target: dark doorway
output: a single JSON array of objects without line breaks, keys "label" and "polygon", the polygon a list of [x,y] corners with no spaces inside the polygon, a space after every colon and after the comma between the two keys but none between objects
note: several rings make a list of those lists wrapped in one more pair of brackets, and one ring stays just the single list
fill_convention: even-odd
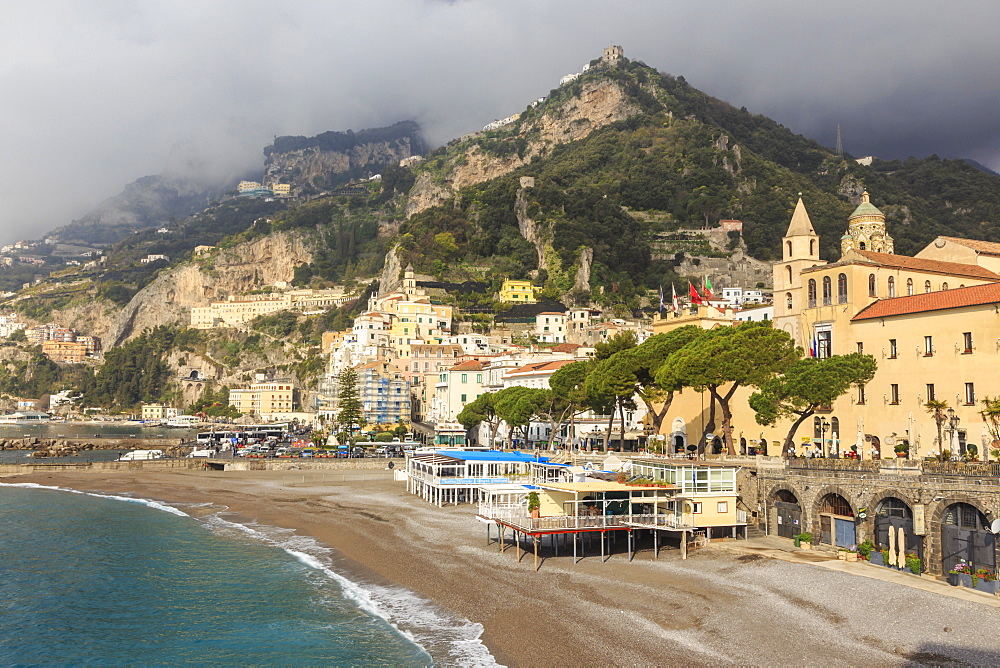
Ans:
[{"label": "dark doorway", "polygon": [[987,568],[994,572],[996,568],[995,536],[989,529],[989,524],[984,514],[972,505],[964,503],[956,503],[948,507],[942,521],[942,568],[945,573],[955,568],[957,563],[968,563],[973,571],[980,568]]},{"label": "dark doorway", "polygon": [[875,541],[877,549],[884,550],[889,548],[889,530],[893,531],[897,538],[899,530],[903,529],[904,539],[904,553],[914,553],[923,560],[923,542],[920,537],[915,534],[911,508],[903,501],[895,497],[887,497],[881,501],[876,509],[875,520]]},{"label": "dark doorway", "polygon": [[802,532],[801,519],[801,507],[796,496],[788,490],[779,490],[774,494],[775,499],[774,503],[777,513],[777,533],[780,537],[793,538]]},{"label": "dark doorway", "polygon": [[856,528],[853,510],[848,501],[838,494],[832,493],[823,497],[819,511],[821,542],[825,544],[848,548],[856,544]]}]

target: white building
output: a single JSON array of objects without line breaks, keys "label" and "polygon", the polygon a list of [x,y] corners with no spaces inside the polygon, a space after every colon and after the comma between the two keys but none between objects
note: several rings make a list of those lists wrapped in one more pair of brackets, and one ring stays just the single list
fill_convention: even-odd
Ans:
[{"label": "white building", "polygon": [[542,343],[562,343],[566,342],[566,322],[567,318],[566,313],[552,312],[544,312],[538,314],[535,318],[535,330],[534,334],[538,341]]}]

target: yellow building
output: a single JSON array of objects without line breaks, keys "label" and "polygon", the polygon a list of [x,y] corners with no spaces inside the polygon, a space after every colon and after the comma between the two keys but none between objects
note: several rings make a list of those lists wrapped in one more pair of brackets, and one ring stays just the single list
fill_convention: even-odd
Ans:
[{"label": "yellow building", "polygon": [[[819,240],[800,199],[782,243],[782,260],[774,265],[774,325],[788,332],[807,353],[821,358],[860,351],[874,356],[879,367],[873,380],[864,387],[856,388],[800,426],[795,438],[799,454],[822,450],[843,454],[854,447],[862,457],[892,457],[895,444],[908,444],[911,458],[938,454],[942,448],[965,453],[968,444],[976,445],[981,459],[991,445],[978,403],[983,397],[1000,395],[1000,386],[994,370],[1000,360],[1000,273],[1000,244],[940,237],[914,257],[893,254],[891,237],[885,232],[885,218],[865,192],[841,242],[842,258],[829,264],[819,259]],[[664,424],[664,436],[671,450],[683,449],[701,439],[709,429],[709,399],[688,389],[675,398]],[[790,422],[761,428],[746,401],[754,388],[741,388],[733,398],[733,439],[738,450],[778,456]],[[958,421],[944,425],[939,443],[937,424],[924,406],[929,398],[947,402]],[[708,451],[719,447],[719,433],[711,433]]]},{"label": "yellow building", "polygon": [[536,303],[535,290],[530,281],[505,279],[501,287],[499,295],[499,301],[516,304],[520,303],[525,304]]},{"label": "yellow building", "polygon": [[240,413],[252,413],[268,419],[278,414],[286,414],[292,412],[294,388],[289,381],[256,382],[247,389],[233,389],[229,391],[229,403]]}]

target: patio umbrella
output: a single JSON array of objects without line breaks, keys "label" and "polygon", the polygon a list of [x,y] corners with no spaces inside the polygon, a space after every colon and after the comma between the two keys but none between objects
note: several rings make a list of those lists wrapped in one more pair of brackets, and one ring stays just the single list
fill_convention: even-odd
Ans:
[{"label": "patio umbrella", "polygon": [[896,533],[891,526],[888,532],[888,540],[889,544],[888,553],[888,562],[890,566],[895,566],[897,561],[896,544]]},{"label": "patio umbrella", "polygon": [[834,454],[839,455],[839,440],[838,433],[834,430],[831,434],[831,449]]},{"label": "patio umbrella", "polygon": [[898,537],[897,544],[898,548],[897,563],[899,568],[903,569],[906,565],[906,552],[905,535],[903,527],[898,527]]},{"label": "patio umbrella", "polygon": [[908,424],[907,435],[911,450],[914,456],[917,454],[917,450],[915,441],[914,426],[914,416],[911,410],[908,415]]}]

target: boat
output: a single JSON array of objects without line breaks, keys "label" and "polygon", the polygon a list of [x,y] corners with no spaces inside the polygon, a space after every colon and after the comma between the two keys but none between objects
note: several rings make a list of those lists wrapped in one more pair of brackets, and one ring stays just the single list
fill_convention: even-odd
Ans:
[{"label": "boat", "polygon": [[122,454],[119,461],[140,461],[162,459],[166,457],[162,450],[135,450]]},{"label": "boat", "polygon": [[51,416],[46,413],[40,412],[24,411],[0,416],[0,424],[16,424],[21,425],[48,422]]},{"label": "boat", "polygon": [[201,420],[195,416],[187,415],[179,415],[167,420],[164,426],[174,428],[188,428],[200,424]]}]

